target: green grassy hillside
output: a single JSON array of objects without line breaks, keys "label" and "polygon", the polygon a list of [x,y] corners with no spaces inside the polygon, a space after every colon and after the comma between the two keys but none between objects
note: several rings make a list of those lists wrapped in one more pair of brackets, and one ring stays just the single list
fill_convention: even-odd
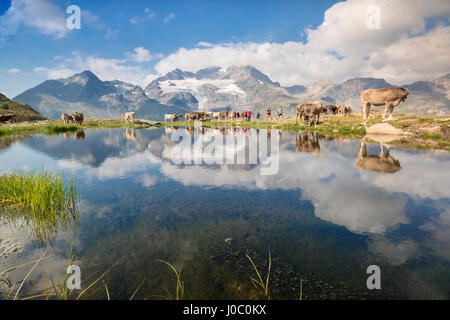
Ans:
[{"label": "green grassy hillside", "polygon": [[47,119],[27,105],[9,99],[4,95],[0,93],[0,115],[7,114],[14,114],[16,122],[26,121],[39,120],[43,120]]}]

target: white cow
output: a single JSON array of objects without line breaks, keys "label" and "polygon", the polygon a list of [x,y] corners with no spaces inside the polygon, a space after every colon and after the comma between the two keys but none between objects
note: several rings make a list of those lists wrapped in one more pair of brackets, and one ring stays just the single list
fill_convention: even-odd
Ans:
[{"label": "white cow", "polygon": [[180,119],[182,118],[182,114],[165,114],[164,117],[165,122],[169,121],[167,120],[174,122],[178,120],[176,119]]},{"label": "white cow", "polygon": [[128,123],[134,123],[136,119],[136,117],[135,112],[127,112],[122,114],[122,118]]}]

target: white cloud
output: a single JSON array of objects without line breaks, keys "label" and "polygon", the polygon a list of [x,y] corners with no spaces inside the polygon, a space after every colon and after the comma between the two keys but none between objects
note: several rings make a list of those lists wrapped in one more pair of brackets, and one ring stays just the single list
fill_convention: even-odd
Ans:
[{"label": "white cloud", "polygon": [[60,8],[45,0],[12,0],[11,5],[5,13],[0,16],[0,44],[4,44],[9,41],[11,37],[15,35],[21,25],[35,29],[44,34],[51,35],[57,38],[61,38],[65,36],[68,30],[66,26],[66,20],[64,12]]},{"label": "white cloud", "polygon": [[158,63],[155,67],[158,72],[163,74],[177,68],[189,71],[197,71],[202,68],[213,66],[252,65],[283,85],[306,84],[325,78],[338,82],[354,77],[382,77],[394,84],[414,81],[439,75],[450,70],[450,61],[448,54],[450,47],[450,26],[438,25],[431,30],[427,29],[427,22],[445,19],[447,23],[450,12],[450,2],[443,0],[426,1],[416,0],[400,0],[396,1],[380,0],[375,2],[381,8],[381,29],[369,30],[366,25],[368,17],[367,8],[374,0],[348,0],[334,5],[325,12],[322,24],[315,29],[306,29],[307,42],[290,41],[282,43],[259,43],[249,42],[213,44],[200,42],[192,49],[181,48]]},{"label": "white cloud", "polygon": [[12,68],[8,70],[8,73],[13,74],[21,72],[20,71],[20,69],[16,68]]},{"label": "white cloud", "polygon": [[127,53],[126,55],[132,60],[136,62],[146,62],[150,61],[155,58],[161,58],[162,56],[161,54],[151,55],[149,51],[143,47],[137,47],[134,49],[134,53]]},{"label": "white cloud", "polygon": [[175,18],[175,14],[172,12],[170,13],[169,14],[165,16],[164,21],[164,23],[170,22],[169,21],[174,19]]}]

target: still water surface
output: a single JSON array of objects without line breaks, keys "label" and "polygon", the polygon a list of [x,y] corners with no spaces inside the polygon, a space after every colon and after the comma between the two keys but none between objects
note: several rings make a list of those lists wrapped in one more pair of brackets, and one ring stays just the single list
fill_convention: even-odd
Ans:
[{"label": "still water surface", "polygon": [[[83,288],[116,263],[105,279],[112,299],[128,299],[144,279],[136,299],[166,299],[175,294],[176,279],[167,267],[156,259],[167,260],[182,270],[186,299],[245,299],[262,298],[249,279],[255,276],[246,254],[252,258],[262,273],[266,275],[269,246],[272,257],[272,270],[269,284],[272,299],[298,299],[302,279],[304,299],[385,299],[450,298],[450,154],[446,152],[409,150],[393,147],[380,158],[380,144],[347,139],[337,140],[321,136],[271,130],[268,140],[279,137],[279,169],[275,175],[261,175],[262,164],[175,164],[172,155],[178,143],[170,138],[176,131],[187,137],[196,132],[206,137],[268,135],[267,130],[209,129],[204,130],[159,128],[148,130],[113,129],[90,130],[74,135],[40,135],[18,138],[0,138],[0,172],[48,168],[75,177],[80,191],[79,216],[74,246],[75,262],[82,269]],[[41,246],[33,237],[32,230],[18,220],[0,220],[0,250],[15,241],[24,241],[16,251],[0,259],[0,272],[10,267],[36,259],[49,247],[49,252],[24,287],[25,292],[32,293],[43,288],[43,271],[48,278],[60,279],[63,275],[72,238],[72,229],[61,229]],[[381,269],[381,290],[368,290],[366,285],[368,265],[378,265]],[[105,291],[102,283],[85,298],[105,299]],[[23,278],[30,267],[7,274],[13,283]]]}]

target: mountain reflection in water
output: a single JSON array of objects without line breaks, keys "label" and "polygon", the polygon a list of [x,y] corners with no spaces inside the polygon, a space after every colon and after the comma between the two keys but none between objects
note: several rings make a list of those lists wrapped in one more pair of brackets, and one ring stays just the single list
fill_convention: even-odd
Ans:
[{"label": "mountain reflection in water", "polygon": [[[182,266],[189,298],[255,298],[249,276],[254,276],[244,253],[248,253],[263,267],[270,246],[273,258],[273,298],[298,299],[299,279],[306,279],[303,292],[305,298],[450,298],[450,270],[450,155],[446,152],[409,150],[351,139],[333,139],[316,134],[311,134],[237,128],[220,128],[166,127],[152,130],[137,129],[88,130],[77,136],[52,136],[38,135],[15,141],[0,142],[0,171],[40,169],[44,166],[76,177],[81,189],[80,219],[76,250],[77,262],[86,273],[103,272],[119,259],[123,259],[111,275],[110,292],[116,292],[116,298],[127,298],[144,278],[148,279],[139,298],[152,298],[165,293],[164,286],[170,286],[170,272],[153,262],[160,258]],[[228,154],[222,163],[194,163],[200,156],[193,147],[189,158],[193,162],[177,164],[172,161],[180,140],[171,138],[174,133],[193,140],[200,134],[206,143],[216,136],[246,142],[234,149],[233,159],[244,149],[245,164],[227,164]],[[248,153],[251,138],[266,136],[268,147],[275,134],[279,137],[279,149],[268,152],[279,157],[279,171],[273,175],[260,175],[264,162],[251,163]],[[8,266],[39,257],[39,250],[30,242],[18,253],[0,262],[0,272]],[[366,268],[372,264],[380,265],[382,274],[382,290],[375,292],[365,288]],[[60,234],[54,245],[56,257],[67,257],[64,247],[71,235],[67,232]],[[6,239],[11,233],[7,224],[0,227],[0,238]],[[45,264],[48,270],[56,268]]]}]

